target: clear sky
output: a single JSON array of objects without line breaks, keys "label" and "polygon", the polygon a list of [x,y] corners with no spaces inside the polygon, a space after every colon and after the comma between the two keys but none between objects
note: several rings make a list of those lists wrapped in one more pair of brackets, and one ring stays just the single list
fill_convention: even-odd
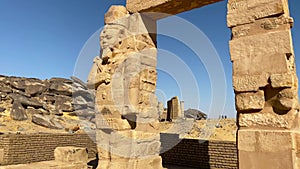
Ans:
[{"label": "clear sky", "polygon": [[[125,0],[12,0],[0,0],[0,74],[27,77],[35,77],[43,79],[48,79],[52,77],[68,77],[75,75],[85,80],[90,69],[93,57],[99,54],[99,33],[103,25],[103,19],[105,13],[111,5],[125,4]],[[185,108],[198,108],[206,113],[210,111],[210,107],[225,107],[223,113],[235,118],[234,97],[231,80],[232,66],[229,57],[228,41],[230,40],[230,30],[226,25],[226,1],[214,4],[176,15],[181,18],[171,17],[158,21],[158,46],[159,50],[158,61],[159,61],[158,70],[157,93],[161,101],[165,101],[176,95],[185,101]],[[203,38],[199,39],[188,31],[180,24],[173,26],[169,23],[183,22],[182,19],[194,25],[210,40],[218,55],[222,67],[218,64],[209,67],[207,58],[212,58],[211,53],[201,53],[201,56],[189,45],[184,42],[177,40],[165,33],[165,29],[176,30],[178,34],[189,36],[192,44],[205,47],[202,42]],[[291,15],[295,21],[294,29],[292,29],[296,59],[296,64],[298,68],[300,67],[300,62],[297,58],[300,54],[299,43],[300,45],[300,13],[299,15],[300,4],[300,0],[289,0]],[[222,90],[227,93],[225,102],[218,98],[212,101],[212,97],[216,97],[216,92]],[[226,83],[219,83],[220,78],[210,76],[215,76],[219,70],[224,70]],[[188,76],[179,74],[183,72],[188,73]],[[223,112],[215,112],[220,115]],[[297,72],[299,76],[299,68]]]}]

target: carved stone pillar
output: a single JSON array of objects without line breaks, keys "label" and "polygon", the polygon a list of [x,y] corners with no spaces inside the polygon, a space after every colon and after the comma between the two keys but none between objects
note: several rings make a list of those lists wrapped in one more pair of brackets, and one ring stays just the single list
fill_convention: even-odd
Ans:
[{"label": "carved stone pillar", "polygon": [[238,137],[239,163],[239,168],[243,169],[274,168],[298,168],[298,159],[299,153],[297,148],[299,133],[297,130],[299,126],[298,87],[298,82],[295,67],[295,61],[290,28],[293,26],[293,20],[289,15],[288,4],[287,0],[228,0],[228,7],[227,22],[232,31],[232,39],[229,44],[230,48],[231,60],[233,63],[233,85],[236,98],[236,106],[238,122]]},{"label": "carved stone pillar", "polygon": [[[156,21],[151,19],[144,15],[136,13],[131,15],[124,6],[112,6],[105,16],[105,26],[100,36],[101,54],[100,59],[95,59],[94,63],[97,63],[98,67],[94,66],[89,77],[90,85],[88,86],[96,88],[96,107],[98,111],[96,115],[97,137],[96,135],[99,157],[99,162],[98,169],[115,169],[124,168],[128,169],[151,168],[162,168],[161,156],[159,156],[160,142],[159,132],[157,129],[158,118],[157,101],[155,94],[157,73],[156,72],[157,49],[156,48]],[[101,59],[101,63],[97,62]]]}]

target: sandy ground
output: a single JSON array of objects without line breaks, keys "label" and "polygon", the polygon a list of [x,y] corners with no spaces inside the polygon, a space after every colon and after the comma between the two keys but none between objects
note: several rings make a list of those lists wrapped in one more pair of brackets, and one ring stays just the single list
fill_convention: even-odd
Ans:
[{"label": "sandy ground", "polygon": [[[235,119],[222,119],[220,120],[210,120],[188,121],[184,121],[179,123],[175,122],[163,122],[159,123],[159,130],[164,133],[173,133],[180,134],[180,137],[185,138],[196,139],[213,140],[236,141],[236,132],[237,128]],[[25,133],[66,133],[66,130],[55,130],[46,128],[32,123],[29,115],[29,119],[24,121],[14,121],[9,117],[9,113],[2,113],[2,117],[0,117],[0,132],[9,133],[14,133],[18,132]],[[79,119],[68,119],[70,117],[64,117],[69,120],[75,120],[72,123],[73,126],[62,120],[61,122],[67,126],[71,128],[79,122],[75,122]],[[85,131],[81,130],[79,133]]]},{"label": "sandy ground", "polygon": [[237,128],[235,119],[219,119],[215,120],[198,120],[200,121],[187,120],[183,122],[164,122],[160,123],[160,130],[164,133],[174,133],[181,134],[182,139],[183,138],[198,139],[210,140],[214,140],[235,141],[236,139],[236,134]]}]

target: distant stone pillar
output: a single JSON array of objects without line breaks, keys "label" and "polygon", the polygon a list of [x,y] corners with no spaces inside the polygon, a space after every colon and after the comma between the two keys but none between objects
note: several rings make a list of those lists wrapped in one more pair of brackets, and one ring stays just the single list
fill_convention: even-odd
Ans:
[{"label": "distant stone pillar", "polygon": [[293,20],[289,15],[288,4],[288,0],[267,0],[263,1],[253,0],[228,0],[228,7],[227,22],[232,31],[232,39],[230,42],[230,53],[233,64],[233,85],[234,89],[238,122],[238,135],[239,169],[282,168],[286,168],[295,169],[299,167],[299,153],[300,135],[296,130],[299,126],[298,91],[298,83],[295,66],[295,59],[290,28],[293,26]]},{"label": "distant stone pillar", "polygon": [[157,76],[156,69],[157,52],[156,45],[156,21],[151,19],[144,15],[138,13],[130,15],[124,6],[112,6],[105,16],[105,26],[100,36],[101,54],[101,59],[95,59],[101,61],[96,72],[94,66],[89,77],[91,82],[95,81],[96,84],[91,84],[88,86],[95,86],[96,92],[96,107],[98,111],[96,115],[96,121],[97,131],[96,136],[99,159],[98,169],[118,169],[122,168],[131,169],[138,169],[143,168],[147,169],[154,168],[162,169],[162,161],[159,155],[160,145],[160,139],[159,132],[156,127],[158,123],[157,99],[154,93],[156,89],[156,80]]},{"label": "distant stone pillar", "polygon": [[184,101],[180,101],[180,113],[181,111],[180,117],[183,118],[184,118],[185,114],[184,116]]},{"label": "distant stone pillar", "polygon": [[179,100],[177,96],[174,97],[170,100],[167,102],[167,121],[169,121],[176,120],[181,114],[181,110]]}]

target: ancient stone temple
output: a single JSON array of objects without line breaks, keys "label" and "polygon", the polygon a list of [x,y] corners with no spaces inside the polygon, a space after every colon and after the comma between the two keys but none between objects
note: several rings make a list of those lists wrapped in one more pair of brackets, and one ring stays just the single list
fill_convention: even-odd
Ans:
[{"label": "ancient stone temple", "polygon": [[[295,67],[295,60],[290,29],[293,25],[293,19],[289,16],[288,0],[228,0],[227,26],[232,30],[232,38],[229,43],[231,59],[233,66],[233,84],[236,97],[236,105],[239,131],[238,132],[239,168],[244,169],[260,169],[277,168],[292,169],[300,168],[299,154],[300,140],[299,130],[298,83]],[[97,127],[97,141],[99,157],[99,169],[106,168],[153,168],[157,169],[162,168],[159,152],[160,145],[158,132],[156,128],[158,120],[157,100],[154,94],[156,86],[156,21],[161,18],[196,8],[220,1],[218,0],[193,0],[189,1],[181,0],[127,0],[127,8],[120,6],[112,6],[105,16],[105,26],[100,36],[101,56],[94,59],[94,64],[88,80],[89,87],[96,90],[96,105],[98,112],[96,117]],[[159,14],[149,15],[142,12],[157,12],[166,13],[166,15]]]}]

